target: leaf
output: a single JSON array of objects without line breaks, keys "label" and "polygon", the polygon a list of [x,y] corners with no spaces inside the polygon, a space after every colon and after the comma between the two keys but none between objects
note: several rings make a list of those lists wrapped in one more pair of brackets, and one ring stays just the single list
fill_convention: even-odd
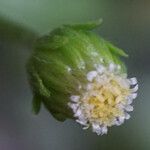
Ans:
[{"label": "leaf", "polygon": [[80,30],[90,30],[94,29],[98,27],[102,24],[103,20],[101,19],[98,20],[89,22],[85,24],[80,24],[68,25],[64,25],[65,27],[69,27],[73,29]]},{"label": "leaf", "polygon": [[35,95],[33,98],[32,105],[32,110],[34,114],[38,114],[40,110],[41,106],[41,100],[39,96]]},{"label": "leaf", "polygon": [[105,41],[108,47],[111,52],[124,57],[128,57],[128,53],[127,55],[122,49],[118,48],[109,42],[107,41]]},{"label": "leaf", "polygon": [[67,119],[66,118],[63,114],[59,113],[55,113],[51,112],[51,113],[53,116],[55,118],[59,121],[63,122]]},{"label": "leaf", "polygon": [[30,57],[29,63],[28,61],[26,68],[27,66],[27,71],[29,75],[29,81],[33,89],[33,93],[35,90],[37,94],[38,93],[43,96],[48,97],[50,97],[50,92],[46,87],[43,82],[42,77],[41,79],[35,68],[35,64],[33,67],[34,58],[36,60],[35,62],[36,64],[36,61],[41,61],[41,59],[37,57],[33,56],[32,59]]}]

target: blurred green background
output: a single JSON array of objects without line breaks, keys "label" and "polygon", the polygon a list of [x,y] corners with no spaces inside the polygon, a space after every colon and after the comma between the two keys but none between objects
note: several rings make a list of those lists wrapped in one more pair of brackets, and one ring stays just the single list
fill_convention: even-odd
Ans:
[{"label": "blurred green background", "polygon": [[[91,150],[150,150],[150,98],[149,100],[150,94],[150,0],[0,0],[0,150],[60,150],[84,150],[82,149]],[[102,26],[96,30],[99,34],[125,50],[130,55],[129,59],[124,60],[128,66],[128,70],[130,77],[137,76],[140,86],[138,98],[134,101],[134,107],[135,109],[130,120],[126,122],[121,127],[112,127],[107,135],[102,136],[98,136],[90,131],[83,131],[80,126],[71,120],[68,120],[63,123],[57,121],[43,108],[38,116],[34,116],[31,112],[31,103],[32,95],[28,84],[26,75],[25,64],[32,50],[32,45],[35,39],[40,36],[63,24],[72,23],[79,23],[97,19],[99,18],[103,18],[104,22]]]}]

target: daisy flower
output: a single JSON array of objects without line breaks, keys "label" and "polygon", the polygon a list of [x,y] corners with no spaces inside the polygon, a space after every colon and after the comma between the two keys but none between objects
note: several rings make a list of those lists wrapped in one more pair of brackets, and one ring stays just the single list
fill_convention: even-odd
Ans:
[{"label": "daisy flower", "polygon": [[120,57],[126,57],[128,56],[123,50],[118,48],[92,31],[101,24],[101,20],[93,22],[90,22],[86,24],[64,25],[61,27],[54,30],[48,34],[38,39],[35,44],[32,54],[27,63],[27,70],[29,82],[33,93],[33,110],[35,114],[38,114],[42,104],[51,113],[53,117],[60,121],[63,121],[67,119],[73,119],[85,129],[89,128],[98,135],[102,135],[107,133],[109,127],[116,125],[118,126],[124,123],[124,121],[130,118],[129,112],[133,111],[132,101],[137,97],[138,86],[136,77],[128,78],[126,65],[121,61]]}]

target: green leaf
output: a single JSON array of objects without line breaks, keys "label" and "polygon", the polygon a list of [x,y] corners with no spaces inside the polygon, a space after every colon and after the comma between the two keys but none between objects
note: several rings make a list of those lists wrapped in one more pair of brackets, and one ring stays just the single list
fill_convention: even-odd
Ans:
[{"label": "green leaf", "polygon": [[59,113],[55,113],[51,112],[51,113],[53,116],[55,118],[59,121],[63,122],[67,119],[66,118],[63,114]]},{"label": "green leaf", "polygon": [[101,19],[98,20],[89,22],[84,24],[80,24],[68,25],[64,25],[65,27],[69,27],[73,29],[80,30],[90,30],[94,29],[98,27],[102,24],[103,20]]},{"label": "green leaf", "polygon": [[33,98],[32,105],[32,110],[34,114],[38,114],[40,110],[41,106],[41,98],[38,96],[36,94]]},{"label": "green leaf", "polygon": [[37,91],[35,92],[38,93],[46,97],[50,97],[50,92],[45,86],[42,79],[41,78],[37,72],[37,70],[36,70],[34,65],[36,64],[38,67],[37,61],[39,61],[41,60],[37,57],[32,56],[34,57],[30,58],[28,63],[27,64],[27,71],[29,75],[29,81],[31,85],[33,88],[33,92]]},{"label": "green leaf", "polygon": [[115,46],[109,42],[107,41],[105,41],[108,47],[111,52],[124,57],[128,57],[128,54],[127,54],[121,49]]}]

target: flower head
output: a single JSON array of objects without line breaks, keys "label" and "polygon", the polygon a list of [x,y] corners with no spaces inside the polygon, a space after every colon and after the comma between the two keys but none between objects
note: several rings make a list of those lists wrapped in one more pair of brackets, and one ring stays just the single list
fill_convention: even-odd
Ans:
[{"label": "flower head", "polygon": [[118,48],[91,31],[91,30],[100,25],[100,21],[76,25],[65,25],[52,31],[51,33],[38,39],[32,54],[27,64],[27,68],[29,80],[33,93],[33,109],[36,115],[39,111],[42,103],[48,111],[58,120],[63,121],[68,118],[75,119],[78,123],[82,125],[84,129],[90,128],[99,135],[106,134],[109,127],[122,124],[124,120],[130,118],[129,112],[133,110],[132,103],[133,99],[137,96],[136,92],[138,87],[136,78],[128,79],[126,67],[120,59],[120,56],[127,57],[127,54],[122,50]]}]

